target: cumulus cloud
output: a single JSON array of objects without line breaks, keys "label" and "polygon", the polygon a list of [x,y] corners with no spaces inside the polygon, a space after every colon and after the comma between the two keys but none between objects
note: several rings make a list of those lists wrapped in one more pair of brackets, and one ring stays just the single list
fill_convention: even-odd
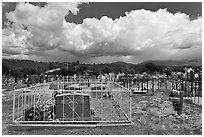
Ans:
[{"label": "cumulus cloud", "polygon": [[89,60],[94,57],[101,60],[109,58],[113,59],[114,61],[122,57],[122,60],[127,61],[154,59],[180,59],[190,57],[184,54],[191,54],[191,58],[199,56],[201,59],[202,51],[201,53],[202,43],[202,17],[192,20],[190,20],[189,16],[183,13],[172,14],[165,9],[160,9],[155,12],[143,9],[126,12],[124,17],[121,17],[114,20],[104,15],[101,19],[89,18],[84,19],[82,24],[78,24],[66,22],[65,17],[70,11],[75,15],[79,10],[78,5],[81,3],[49,3],[44,7],[34,6],[27,3],[19,3],[14,12],[7,13],[7,17],[10,22],[12,22],[8,27],[3,30],[3,53],[8,54],[19,54],[26,55],[33,54],[43,55],[43,52],[54,51],[58,50],[56,57],[62,54],[69,57],[75,57],[83,59],[86,57]]},{"label": "cumulus cloud", "polygon": [[33,45],[33,48],[41,50],[46,50],[53,49],[57,47],[60,40],[61,31],[61,27],[62,27],[65,15],[67,14],[69,10],[75,14],[79,11],[77,7],[78,3],[48,3],[48,5],[44,7],[35,6],[27,3],[19,3],[16,8],[15,11],[11,12],[6,15],[9,21],[14,22],[14,24],[19,24],[16,26],[12,26],[13,31],[21,31],[23,26],[27,28],[26,32],[27,31],[29,32],[33,35],[29,38],[29,42]]}]

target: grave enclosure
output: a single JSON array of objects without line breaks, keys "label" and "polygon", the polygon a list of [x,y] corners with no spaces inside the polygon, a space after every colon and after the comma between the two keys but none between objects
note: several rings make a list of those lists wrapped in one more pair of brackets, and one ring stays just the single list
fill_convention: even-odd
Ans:
[{"label": "grave enclosure", "polygon": [[132,125],[131,116],[131,91],[125,88],[117,86],[115,82],[110,81],[92,80],[86,80],[86,79],[79,81],[69,80],[63,78],[63,79],[46,83],[40,84],[35,86],[22,89],[14,90],[13,97],[13,126],[21,126],[30,125],[34,126],[45,125],[65,125],[74,126],[79,125],[88,127],[93,125],[97,126],[116,125]]}]

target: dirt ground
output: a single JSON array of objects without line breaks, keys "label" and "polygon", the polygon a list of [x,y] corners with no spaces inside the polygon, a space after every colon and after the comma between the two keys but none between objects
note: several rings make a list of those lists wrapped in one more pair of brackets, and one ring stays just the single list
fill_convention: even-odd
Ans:
[{"label": "dirt ground", "polygon": [[144,134],[163,134],[172,135],[176,134],[177,135],[181,135],[202,134],[202,106],[186,103],[184,102],[183,110],[181,116],[178,116],[176,112],[174,111],[172,107],[172,103],[168,101],[169,90],[163,89],[160,90],[157,90],[154,96],[141,96],[135,95],[133,98],[133,110],[132,119],[134,123],[141,126],[141,130],[142,130]]},{"label": "dirt ground", "polygon": [[18,130],[12,131],[8,130],[8,126],[12,121],[12,95],[10,91],[3,91],[4,97],[2,100],[2,134],[7,135],[16,135],[16,134],[20,135],[24,134],[29,135],[64,135],[68,134],[79,135],[129,135],[127,134],[136,135],[195,135],[202,135],[202,106],[194,105],[195,104],[184,103],[183,112],[179,117],[173,109],[171,102],[168,101],[169,90],[163,89],[159,89],[161,90],[157,90],[153,96],[149,95],[133,95],[132,100],[132,120],[134,124],[131,126],[106,127],[88,128],[70,129],[62,128],[58,128],[55,130],[51,129],[25,130]]}]

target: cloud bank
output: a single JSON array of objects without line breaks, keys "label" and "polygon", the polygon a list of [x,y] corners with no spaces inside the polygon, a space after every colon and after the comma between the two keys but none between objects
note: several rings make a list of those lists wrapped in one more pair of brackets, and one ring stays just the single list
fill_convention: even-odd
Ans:
[{"label": "cloud bank", "polygon": [[7,13],[6,16],[11,23],[3,31],[2,51],[4,56],[32,58],[44,60],[51,60],[62,59],[66,61],[78,59],[87,62],[113,61],[122,60],[122,61],[133,62],[152,59],[174,59],[197,58],[201,58],[202,54],[202,17],[192,20],[190,20],[189,16],[183,13],[172,14],[165,9],[160,9],[155,12],[143,9],[126,12],[124,17],[121,17],[114,20],[104,15],[101,19],[91,18],[85,18],[82,24],[78,24],[66,22],[65,17],[70,11],[76,15],[79,10],[78,6],[82,3],[49,3],[44,7],[35,6],[27,3],[19,3],[16,7],[15,11]]}]

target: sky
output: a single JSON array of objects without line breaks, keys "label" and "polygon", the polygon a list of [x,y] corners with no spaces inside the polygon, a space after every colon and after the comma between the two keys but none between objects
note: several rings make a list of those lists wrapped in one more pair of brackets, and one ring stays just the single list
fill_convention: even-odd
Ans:
[{"label": "sky", "polygon": [[20,3],[2,2],[2,58],[26,59],[42,61],[63,61],[70,62],[78,60],[85,63],[107,63],[121,61],[132,63],[137,63],[148,60],[170,60],[193,59],[202,59],[202,2],[143,2],[101,2],[79,3],[68,2],[50,3]]}]

